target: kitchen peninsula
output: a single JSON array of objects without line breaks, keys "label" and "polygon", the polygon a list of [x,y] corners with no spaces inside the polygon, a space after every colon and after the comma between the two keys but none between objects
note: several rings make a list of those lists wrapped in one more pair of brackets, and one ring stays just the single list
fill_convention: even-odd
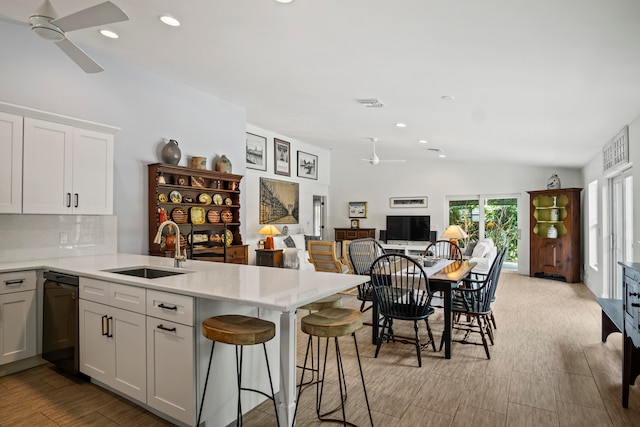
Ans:
[{"label": "kitchen peninsula", "polygon": [[[102,283],[121,289],[141,289],[146,297],[147,359],[167,360],[150,355],[150,348],[163,352],[164,346],[150,347],[154,338],[153,328],[161,328],[160,332],[169,336],[176,331],[170,322],[162,321],[152,312],[159,308],[153,304],[162,294],[193,301],[192,310],[186,309],[180,313],[187,318],[182,324],[191,324],[183,353],[190,357],[193,367],[186,375],[176,378],[172,366],[163,366],[164,384],[153,378],[160,367],[151,368],[147,362],[146,392],[140,398],[124,392],[124,396],[177,424],[194,425],[205,376],[211,343],[200,335],[200,324],[206,317],[228,313],[246,314],[273,321],[277,324],[276,340],[267,345],[270,358],[279,357],[280,363],[271,365],[280,369],[279,410],[285,425],[291,425],[295,404],[297,307],[367,281],[365,276],[336,274],[188,260],[178,275],[149,279],[120,274],[114,271],[143,266],[172,271],[173,259],[129,254],[111,254],[0,263],[0,274],[22,271],[38,271],[37,292],[41,292],[44,271],[53,271],[80,276],[80,296],[82,304],[83,289],[94,289],[93,285]],[[222,348],[219,353],[217,348],[212,370],[213,380],[208,391],[203,416],[209,426],[225,426],[235,418],[235,397],[226,391],[226,384],[235,382],[233,350]],[[188,386],[188,403],[182,407],[174,405],[165,411],[151,404],[152,397],[165,402],[167,396],[157,396],[159,388],[166,384],[175,385],[177,381]],[[256,365],[249,368],[254,372],[263,365]],[[263,377],[248,372],[248,377],[257,378]],[[246,408],[254,406],[258,401],[252,401]],[[97,382],[109,388],[117,388],[103,383]],[[81,361],[83,348],[80,344]]]}]

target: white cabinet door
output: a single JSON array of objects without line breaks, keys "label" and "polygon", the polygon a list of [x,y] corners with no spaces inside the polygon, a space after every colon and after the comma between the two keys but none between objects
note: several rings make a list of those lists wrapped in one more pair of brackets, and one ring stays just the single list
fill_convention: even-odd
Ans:
[{"label": "white cabinet door", "polygon": [[24,121],[23,166],[23,213],[62,214],[93,214],[97,215],[113,213],[113,135],[77,128],[70,126],[26,117]]},{"label": "white cabinet door", "polygon": [[114,366],[112,387],[142,402],[146,402],[146,317],[145,315],[111,307],[114,348]]},{"label": "white cabinet door", "polygon": [[23,168],[23,213],[39,213],[62,214],[72,212],[72,148],[73,130],[71,126],[54,123],[26,117],[24,121]]},{"label": "white cabinet door", "polygon": [[110,379],[113,378],[114,343],[109,334],[109,307],[105,305],[81,299],[79,303],[80,310],[79,327],[80,337],[79,341],[80,369],[81,372],[106,384],[110,384]]},{"label": "white cabinet door", "polygon": [[80,368],[81,372],[142,402],[146,402],[146,372],[145,368],[146,358],[146,319],[144,315],[80,299]]},{"label": "white cabinet door", "polygon": [[75,128],[73,138],[73,210],[75,214],[109,215],[113,213],[113,135]]},{"label": "white cabinet door", "polygon": [[22,209],[22,161],[23,119],[21,116],[0,112],[0,150],[3,154],[0,158],[0,213],[20,213]]},{"label": "white cabinet door", "polygon": [[36,311],[35,290],[0,294],[0,364],[12,362],[36,355]]},{"label": "white cabinet door", "polygon": [[189,425],[195,424],[195,411],[196,405],[195,396],[194,329],[195,328],[152,317],[147,317],[147,404],[152,407],[168,415]]}]

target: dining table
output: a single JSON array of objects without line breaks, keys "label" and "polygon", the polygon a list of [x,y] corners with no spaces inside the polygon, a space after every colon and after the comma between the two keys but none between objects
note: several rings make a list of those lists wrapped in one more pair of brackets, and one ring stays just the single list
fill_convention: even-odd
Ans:
[{"label": "dining table", "polygon": [[[476,265],[475,262],[464,260],[453,260],[441,259],[434,261],[433,265],[429,266],[421,266],[427,277],[429,286],[429,290],[433,293],[440,292],[443,297],[444,323],[443,332],[443,340],[446,359],[451,359],[452,315],[452,299],[453,291],[457,288],[464,278],[468,276]],[[377,344],[379,333],[379,309],[375,296],[372,308],[372,343]]]}]

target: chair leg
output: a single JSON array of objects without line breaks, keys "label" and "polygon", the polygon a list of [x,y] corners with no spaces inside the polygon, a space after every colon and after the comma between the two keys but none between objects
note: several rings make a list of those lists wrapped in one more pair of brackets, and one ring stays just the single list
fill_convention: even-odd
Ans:
[{"label": "chair leg", "polygon": [[487,354],[487,359],[490,359],[490,355],[488,345],[483,328],[482,328],[480,319],[478,316],[478,321],[480,325],[480,326],[479,330],[481,335],[482,341],[485,350],[486,356]]},{"label": "chair leg", "polygon": [[200,424],[203,407],[207,388],[210,371],[213,353],[215,345],[215,341],[212,341],[212,345],[208,366],[204,388],[199,411],[196,425],[199,426]]},{"label": "chair leg", "polygon": [[418,326],[417,321],[414,321],[415,344],[417,355],[419,368],[420,367],[422,366],[421,359],[421,350],[419,337],[418,330]]},{"label": "chair leg", "polygon": [[384,332],[388,322],[388,318],[385,317],[383,323],[382,329],[379,334],[375,353],[374,358],[377,358],[382,342],[384,336]]},{"label": "chair leg", "polygon": [[493,326],[493,329],[497,329],[497,328],[494,315],[492,310],[490,313],[490,319]]},{"label": "chair leg", "polygon": [[490,319],[486,316],[482,316],[486,328],[487,334],[491,343],[491,345],[494,345],[494,341],[493,328],[492,330]]},{"label": "chair leg", "polygon": [[426,329],[427,327],[428,336],[431,342],[434,353],[436,350],[435,343],[431,329],[429,324],[428,319],[425,319]]}]

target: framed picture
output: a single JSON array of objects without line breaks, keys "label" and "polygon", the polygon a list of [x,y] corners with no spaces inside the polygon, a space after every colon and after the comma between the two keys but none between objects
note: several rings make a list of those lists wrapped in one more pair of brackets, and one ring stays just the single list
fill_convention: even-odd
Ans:
[{"label": "framed picture", "polygon": [[290,176],[290,143],[276,138],[274,138],[274,172],[279,175]]},{"label": "framed picture", "polygon": [[427,208],[428,199],[425,195],[421,197],[394,197],[390,198],[390,208]]},{"label": "framed picture", "polygon": [[351,228],[359,228],[360,224],[360,220],[358,219],[351,219]]},{"label": "framed picture", "polygon": [[246,132],[246,167],[252,169],[266,171],[266,148],[267,138],[253,134]]},{"label": "framed picture", "polygon": [[259,224],[299,224],[299,183],[278,180],[260,177],[259,212]]},{"label": "framed picture", "polygon": [[367,202],[349,202],[349,218],[367,218]]},{"label": "framed picture", "polygon": [[318,156],[304,152],[298,150],[297,154],[298,158],[298,176],[317,180],[318,176]]}]

